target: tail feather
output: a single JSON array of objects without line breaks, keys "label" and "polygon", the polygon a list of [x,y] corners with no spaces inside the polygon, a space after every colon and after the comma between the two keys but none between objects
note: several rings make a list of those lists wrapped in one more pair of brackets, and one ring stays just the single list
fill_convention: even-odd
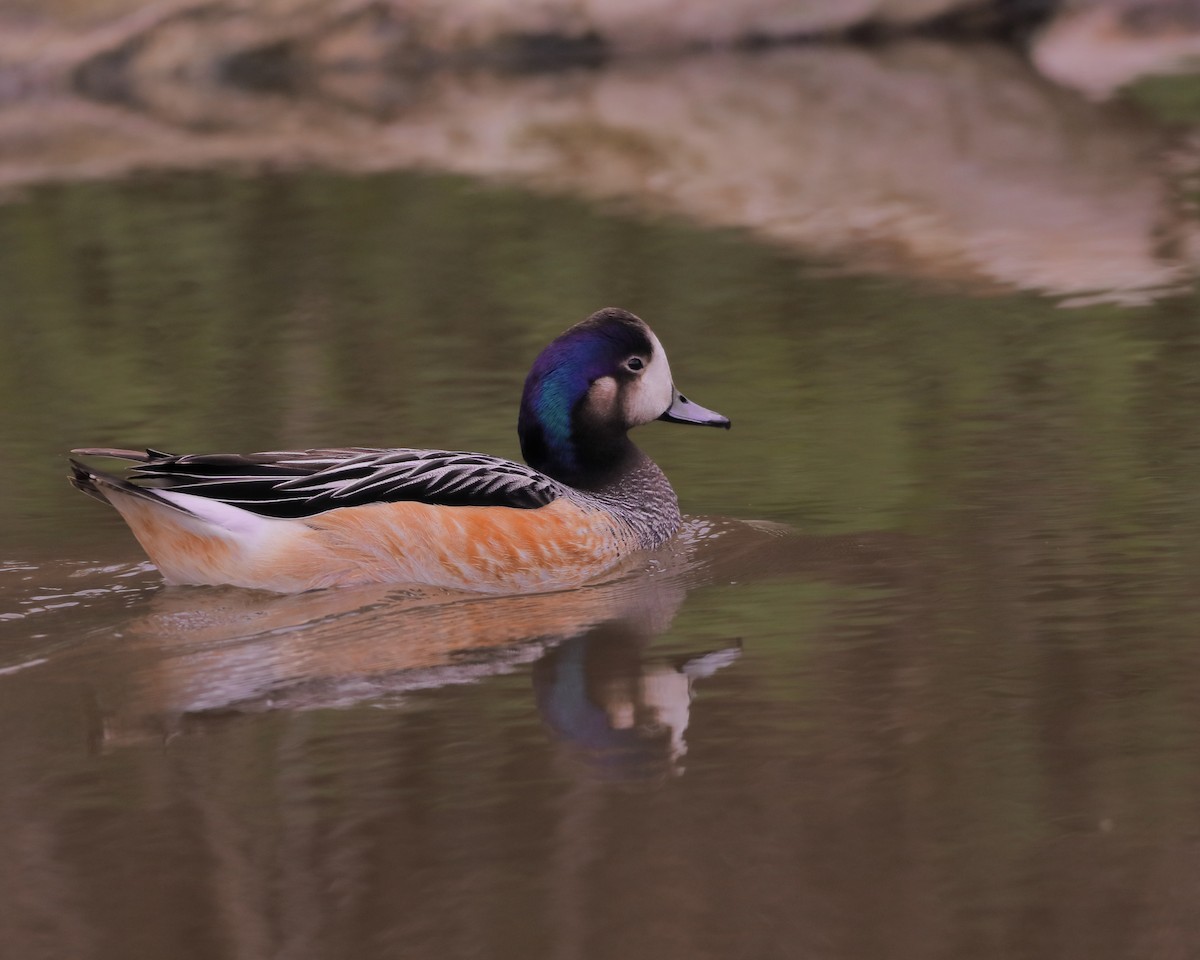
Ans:
[{"label": "tail feather", "polygon": [[93,474],[85,465],[70,457],[71,474],[69,480],[74,487],[87,495],[103,502],[108,501],[97,488]]},{"label": "tail feather", "polygon": [[[121,476],[97,470],[77,459],[70,458],[70,481],[77,489],[115,508],[168,583],[201,584],[230,584],[289,592],[307,589],[328,579],[290,570],[291,559],[310,532],[304,524],[263,517],[224,502],[192,494],[146,486]],[[166,456],[151,450],[146,452],[90,449],[74,452],[84,455],[116,457],[142,463]]]},{"label": "tail feather", "polygon": [[[71,456],[69,460],[71,471],[69,480],[75,488],[99,501],[112,504],[105,491],[110,490],[151,501],[158,505],[191,515],[191,511],[121,477],[94,469]],[[92,449],[80,449],[71,452],[83,455],[104,456],[116,456],[135,452]],[[137,454],[136,459],[144,462],[148,459],[147,454]],[[127,459],[135,459],[135,457],[123,457]]]},{"label": "tail feather", "polygon": [[75,455],[89,457],[102,457],[146,463],[152,460],[165,458],[171,455],[148,448],[142,451],[117,448],[77,448],[70,452]]}]

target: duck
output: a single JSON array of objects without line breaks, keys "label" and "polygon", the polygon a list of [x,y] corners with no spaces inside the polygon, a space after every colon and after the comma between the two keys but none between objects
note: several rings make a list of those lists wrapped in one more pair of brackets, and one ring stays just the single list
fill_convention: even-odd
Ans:
[{"label": "duck", "polygon": [[[237,454],[172,454],[154,449],[79,448],[71,451],[70,480],[77,489],[115,508],[167,584],[229,586],[283,593],[380,583],[492,594],[534,593],[578,587],[611,572],[629,558],[665,544],[681,525],[678,498],[662,470],[628,438],[629,430],[652,421],[729,428],[731,420],[686,398],[676,387],[663,345],[645,322],[628,310],[607,306],[566,330],[539,352],[526,379],[520,403],[517,430],[524,464],[480,453],[430,449],[345,447]],[[102,471],[84,461],[98,456],[133,463],[120,474]]]}]

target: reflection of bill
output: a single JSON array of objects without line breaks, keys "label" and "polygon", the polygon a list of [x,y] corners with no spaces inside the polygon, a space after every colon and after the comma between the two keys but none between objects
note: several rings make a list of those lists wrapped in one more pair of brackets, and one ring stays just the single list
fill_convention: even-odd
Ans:
[{"label": "reflection of bill", "polygon": [[604,624],[551,650],[534,665],[533,682],[538,709],[545,723],[595,771],[608,779],[638,779],[666,772],[681,773],[679,762],[686,751],[685,733],[689,722],[694,679],[707,677],[735,661],[741,646],[733,645],[705,653],[669,659],[644,657],[642,645],[626,631]]}]

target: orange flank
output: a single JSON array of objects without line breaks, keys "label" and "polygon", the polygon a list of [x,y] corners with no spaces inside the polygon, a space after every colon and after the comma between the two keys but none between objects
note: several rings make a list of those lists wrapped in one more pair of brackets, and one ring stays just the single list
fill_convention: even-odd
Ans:
[{"label": "orange flank", "polygon": [[169,582],[188,584],[226,584],[282,592],[371,583],[417,584],[490,593],[513,593],[575,587],[597,577],[638,548],[634,536],[608,513],[561,498],[535,510],[506,507],[444,507],[410,500],[342,508],[301,519],[254,518],[248,530],[232,529],[142,497],[106,491],[147,553]]}]

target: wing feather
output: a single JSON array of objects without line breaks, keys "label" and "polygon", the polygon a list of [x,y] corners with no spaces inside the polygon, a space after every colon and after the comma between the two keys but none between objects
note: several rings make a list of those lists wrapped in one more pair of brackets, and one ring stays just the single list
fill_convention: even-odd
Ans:
[{"label": "wing feather", "polygon": [[310,516],[335,508],[381,502],[415,501],[448,506],[503,506],[528,509],[544,506],[561,496],[566,489],[555,480],[522,464],[480,454],[439,450],[346,448],[233,455],[224,454],[174,456],[153,451],[133,469],[129,479],[142,486],[189,493],[233,504],[264,516],[291,518]]}]

